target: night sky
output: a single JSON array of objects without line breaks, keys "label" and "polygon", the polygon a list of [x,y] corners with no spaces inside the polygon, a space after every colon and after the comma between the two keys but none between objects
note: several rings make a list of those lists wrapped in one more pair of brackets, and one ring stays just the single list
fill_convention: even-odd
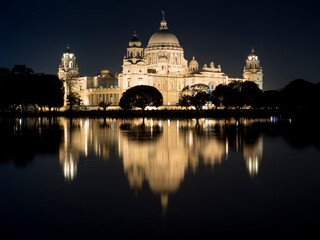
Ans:
[{"label": "night sky", "polygon": [[313,82],[319,82],[320,52],[320,0],[290,1],[184,1],[178,2],[170,1],[31,1],[3,1],[0,17],[1,26],[0,41],[0,67],[11,67],[16,64],[25,64],[36,72],[57,74],[61,56],[68,42],[76,55],[81,75],[90,76],[97,74],[101,69],[109,69],[112,73],[121,72],[122,60],[133,32],[135,29],[145,48],[149,39],[154,32],[158,31],[161,18],[161,10],[165,10],[169,30],[176,34],[185,52],[185,57],[189,62],[194,55],[201,66],[212,61],[217,65],[222,65],[222,71],[230,77],[241,77],[245,60],[253,45],[261,61],[264,74],[264,84],[265,90],[281,88],[294,79],[301,78]]}]

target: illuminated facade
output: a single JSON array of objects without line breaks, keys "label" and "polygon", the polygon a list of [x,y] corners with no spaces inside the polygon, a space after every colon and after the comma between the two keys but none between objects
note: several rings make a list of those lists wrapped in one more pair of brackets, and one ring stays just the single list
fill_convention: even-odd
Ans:
[{"label": "illuminated facade", "polygon": [[[148,85],[153,86],[159,90],[163,96],[163,103],[168,106],[177,104],[180,92],[185,86],[200,83],[208,85],[212,91],[218,84],[227,84],[232,81],[244,81],[246,80],[255,82],[262,91],[263,87],[263,75],[258,56],[252,51],[248,57],[243,72],[243,78],[229,78],[226,74],[222,72],[221,65],[215,65],[212,61],[209,65],[205,64],[201,69],[195,57],[189,62],[184,58],[184,51],[176,35],[170,32],[167,23],[163,12],[163,17],[160,23],[159,31],[152,35],[145,49],[135,33],[130,41],[122,65],[122,72],[116,76],[111,75],[108,70],[101,71],[100,74],[94,77],[79,77],[79,86],[78,90],[83,100],[83,104],[87,106],[96,106],[102,101],[108,101],[115,105],[117,105],[124,91],[134,86],[141,85]],[[75,63],[75,58],[72,52],[72,58],[67,58],[70,56],[70,47],[63,55],[62,63],[59,69],[59,75],[60,79],[65,78],[66,73],[74,71],[78,73],[78,67]]]}]

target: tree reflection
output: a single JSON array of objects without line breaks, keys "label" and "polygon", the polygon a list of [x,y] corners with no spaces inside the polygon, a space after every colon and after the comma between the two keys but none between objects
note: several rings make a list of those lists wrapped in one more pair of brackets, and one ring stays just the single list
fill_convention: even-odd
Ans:
[{"label": "tree reflection", "polygon": [[2,151],[0,157],[0,162],[11,160],[18,166],[25,166],[29,162],[31,162],[36,154],[43,153],[52,153],[57,152],[61,141],[62,129],[56,118],[16,118],[18,119],[2,119],[0,122],[0,131],[1,133],[0,138],[2,146]]}]

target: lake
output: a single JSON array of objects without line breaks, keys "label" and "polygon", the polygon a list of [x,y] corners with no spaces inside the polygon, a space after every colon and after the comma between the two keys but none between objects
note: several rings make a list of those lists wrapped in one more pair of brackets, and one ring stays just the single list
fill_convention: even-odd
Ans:
[{"label": "lake", "polygon": [[275,237],[302,236],[317,232],[320,225],[320,152],[319,141],[302,127],[297,127],[291,119],[272,117],[264,119],[164,119],[54,118],[30,118],[0,119],[1,142],[0,171],[0,227],[2,239],[30,237],[37,239],[87,239],[108,238],[117,239],[125,237],[156,239],[190,239],[217,238],[258,239]]}]

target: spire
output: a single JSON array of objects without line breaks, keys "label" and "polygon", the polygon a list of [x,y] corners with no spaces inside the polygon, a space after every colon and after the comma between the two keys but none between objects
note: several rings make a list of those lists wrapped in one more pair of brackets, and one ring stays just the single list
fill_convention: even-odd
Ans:
[{"label": "spire", "polygon": [[161,13],[162,11],[162,20],[165,20],[165,13],[162,9]]},{"label": "spire", "polygon": [[250,53],[254,54],[254,47],[252,47],[252,52]]},{"label": "spire", "polygon": [[136,38],[137,36],[137,34],[135,30],[133,36],[134,37]]},{"label": "spire", "polygon": [[163,30],[168,30],[167,23],[167,21],[165,19],[165,13],[162,9],[162,19],[160,24],[160,28],[158,29]]}]

